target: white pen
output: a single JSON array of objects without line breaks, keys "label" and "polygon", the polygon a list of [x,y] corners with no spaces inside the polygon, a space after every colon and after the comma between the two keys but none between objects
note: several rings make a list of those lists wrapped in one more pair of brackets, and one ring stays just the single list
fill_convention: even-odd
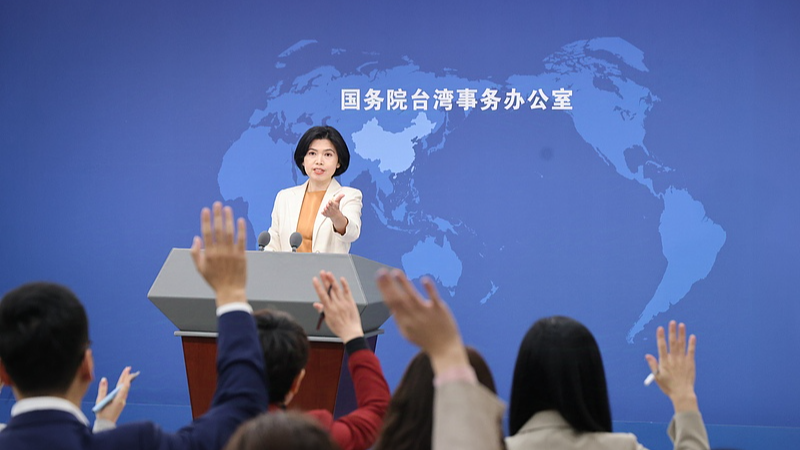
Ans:
[{"label": "white pen", "polygon": [[644,382],[644,386],[649,386],[655,379],[655,374],[653,373],[651,373],[645,378]]},{"label": "white pen", "polygon": [[[100,411],[108,405],[115,397],[122,387],[123,386],[118,386],[112,391],[92,408],[92,412],[96,413]],[[140,375],[140,371],[131,374],[131,382]]]}]

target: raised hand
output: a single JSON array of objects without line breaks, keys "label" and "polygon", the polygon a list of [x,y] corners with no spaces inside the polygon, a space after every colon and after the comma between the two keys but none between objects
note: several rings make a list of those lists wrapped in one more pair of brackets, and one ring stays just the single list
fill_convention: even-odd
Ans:
[{"label": "raised hand", "polygon": [[383,295],[384,301],[394,315],[395,321],[400,331],[406,339],[417,345],[428,354],[437,373],[454,366],[468,366],[468,360],[457,325],[448,306],[440,297],[431,278],[423,278],[422,283],[431,301],[425,300],[410,282],[402,271],[394,270],[390,273],[382,269],[378,274],[378,286]]},{"label": "raised hand", "polygon": [[246,302],[245,286],[246,282],[246,260],[245,256],[246,240],[246,226],[243,218],[238,219],[238,232],[235,240],[233,213],[229,206],[223,208],[221,202],[215,202],[213,206],[213,228],[212,223],[211,211],[205,207],[201,212],[201,228],[202,238],[195,236],[191,249],[192,256],[198,271],[216,293],[216,303],[218,307],[228,303],[239,302]]},{"label": "raised hand", "polygon": [[342,341],[346,343],[355,338],[364,336],[360,315],[350,289],[349,285],[344,277],[340,278],[341,288],[332,273],[321,271],[319,278],[314,277],[312,281],[320,301],[313,304],[314,308],[319,312],[324,314],[326,324]]},{"label": "raised hand", "polygon": [[698,411],[698,405],[697,398],[694,390],[695,374],[695,355],[696,339],[694,335],[689,336],[687,347],[686,325],[682,323],[676,326],[676,321],[670,321],[668,334],[669,348],[665,336],[664,327],[657,328],[658,359],[649,353],[645,357],[659,387],[672,400],[675,412],[688,411]]},{"label": "raised hand", "polygon": [[[106,420],[116,424],[125,406],[132,380],[135,376],[131,374],[131,366],[124,368],[118,380],[116,386],[121,387],[111,402],[101,410],[96,413],[96,418]],[[108,381],[104,376],[99,383],[96,404],[105,398],[108,392]]]}]

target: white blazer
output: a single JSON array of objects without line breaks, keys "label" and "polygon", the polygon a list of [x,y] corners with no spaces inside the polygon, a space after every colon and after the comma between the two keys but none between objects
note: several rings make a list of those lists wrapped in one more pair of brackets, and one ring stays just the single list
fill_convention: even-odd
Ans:
[{"label": "white blazer", "polygon": [[[362,194],[360,190],[354,188],[341,186],[336,179],[332,179],[324,196],[315,220],[312,241],[312,252],[333,253],[349,253],[351,245],[360,235],[361,224]],[[270,251],[291,251],[289,240],[291,234],[296,231],[300,212],[308,183],[307,180],[304,184],[282,190],[277,194],[272,211],[272,222],[269,229],[270,241],[267,247]],[[344,235],[341,235],[334,230],[332,221],[327,217],[323,216],[322,212],[328,202],[340,194],[345,194],[340,203],[340,210],[347,217],[348,221]]]}]

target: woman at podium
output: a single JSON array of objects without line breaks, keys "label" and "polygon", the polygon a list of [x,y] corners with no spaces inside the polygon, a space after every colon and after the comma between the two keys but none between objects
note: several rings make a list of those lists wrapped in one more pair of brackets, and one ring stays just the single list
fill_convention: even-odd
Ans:
[{"label": "woman at podium", "polygon": [[269,229],[270,239],[267,249],[274,251],[292,251],[291,235],[296,232],[303,236],[296,252],[348,253],[352,244],[360,235],[361,222],[362,194],[358,189],[342,186],[334,177],[343,174],[349,166],[350,154],[347,145],[339,132],[331,126],[316,126],[309,129],[298,142],[294,155],[295,164],[308,179],[301,185],[281,190],[276,197],[273,208],[271,225]]}]

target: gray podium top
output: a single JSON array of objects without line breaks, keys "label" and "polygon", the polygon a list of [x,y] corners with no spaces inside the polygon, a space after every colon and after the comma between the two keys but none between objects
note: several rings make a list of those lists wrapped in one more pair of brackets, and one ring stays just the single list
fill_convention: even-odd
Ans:
[{"label": "gray podium top", "polygon": [[[383,302],[374,279],[378,269],[390,267],[356,255],[341,254],[268,252],[247,251],[247,297],[254,310],[268,308],[288,312],[301,324],[309,336],[330,337],[334,336],[325,323],[316,331],[319,316],[312,305],[318,299],[310,280],[322,270],[330,271],[337,277],[345,277],[350,285],[354,299],[358,307],[365,332],[375,332],[390,316],[390,312]],[[182,332],[216,332],[216,310],[213,292],[197,271],[191,258],[190,250],[173,248],[148,293],[148,299]]]}]

